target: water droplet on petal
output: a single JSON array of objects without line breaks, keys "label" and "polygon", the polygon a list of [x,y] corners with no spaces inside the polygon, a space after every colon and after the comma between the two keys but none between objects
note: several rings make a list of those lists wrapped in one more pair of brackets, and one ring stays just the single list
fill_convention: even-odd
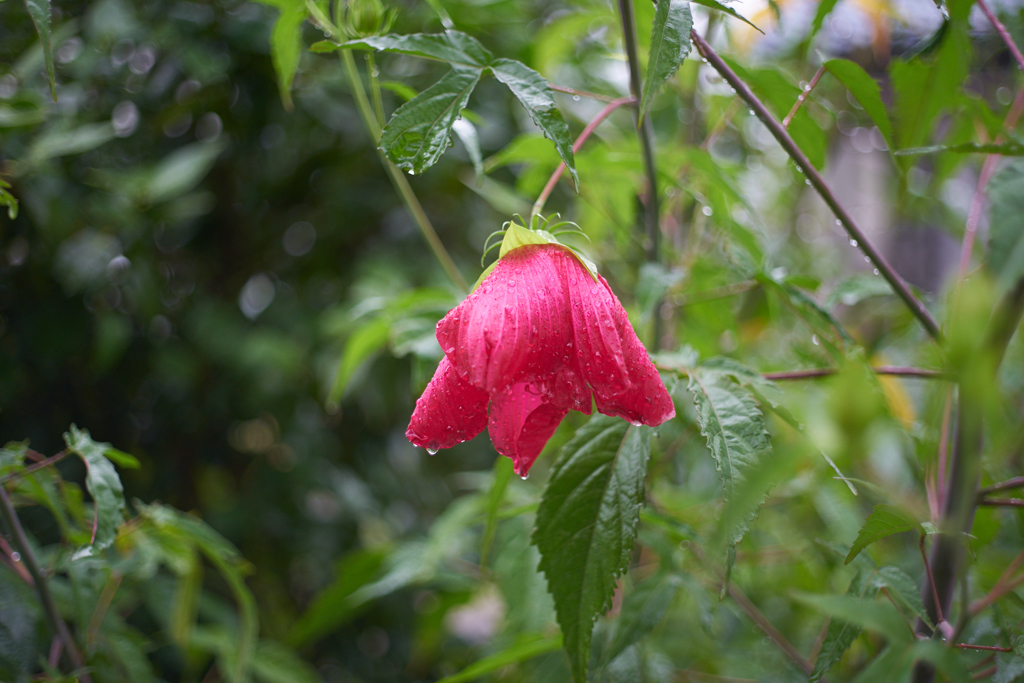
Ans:
[{"label": "water droplet on petal", "polygon": [[510,287],[514,287],[516,284],[515,280],[509,280],[508,284]]},{"label": "water droplet on petal", "polygon": [[439,449],[435,448],[429,448],[429,447],[425,450],[427,450],[428,454],[432,456],[437,454]]},{"label": "water droplet on petal", "polygon": [[642,425],[642,424],[640,421],[632,420],[630,421],[633,426],[638,427]]},{"label": "water droplet on petal", "polygon": [[525,473],[525,474],[520,475],[521,480],[525,481],[528,479],[529,475],[529,473]]}]

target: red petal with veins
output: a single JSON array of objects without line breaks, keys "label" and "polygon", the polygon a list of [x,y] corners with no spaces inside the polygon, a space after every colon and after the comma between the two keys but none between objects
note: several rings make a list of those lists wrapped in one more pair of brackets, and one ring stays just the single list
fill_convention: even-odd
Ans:
[{"label": "red petal with veins", "polygon": [[569,408],[559,408],[546,401],[539,389],[530,384],[520,383],[508,387],[498,394],[492,396],[488,429],[491,438],[497,452],[513,459],[515,473],[524,477],[567,412]]},{"label": "red petal with veins", "polygon": [[474,437],[482,431],[487,424],[487,413],[488,395],[471,385],[458,375],[448,359],[443,358],[433,377],[418,401],[406,433],[407,439],[414,444],[435,451],[442,448],[448,448]]},{"label": "red petal with veins", "polygon": [[[622,307],[603,278],[595,279],[570,251],[558,245],[531,245],[514,249],[501,258],[476,291],[437,324],[437,338],[446,356],[417,406],[407,434],[412,443],[434,449],[448,447],[478,434],[486,423],[497,451],[514,459],[517,473],[525,475],[568,410],[573,409],[590,415],[593,403],[601,413],[620,416],[636,424],[659,425],[675,415],[672,401]],[[490,400],[490,418],[485,413]]]},{"label": "red petal with veins", "polygon": [[437,338],[442,348],[458,371],[475,386],[493,394],[516,382],[552,375],[568,362],[572,355],[572,325],[564,284],[560,279],[561,263],[566,258],[573,258],[563,248],[552,245],[530,245],[513,250],[500,260],[485,280],[464,302],[450,312],[437,326]]}]

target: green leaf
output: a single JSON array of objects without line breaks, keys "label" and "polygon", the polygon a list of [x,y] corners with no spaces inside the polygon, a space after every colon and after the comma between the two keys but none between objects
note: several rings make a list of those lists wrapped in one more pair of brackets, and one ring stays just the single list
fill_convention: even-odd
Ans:
[{"label": "green leaf", "polygon": [[316,42],[309,46],[309,51],[315,53],[328,53],[336,51],[343,47],[339,44],[330,40],[322,40]]},{"label": "green leaf", "polygon": [[590,652],[590,640],[595,618],[610,607],[616,579],[628,566],[644,491],[643,481],[650,452],[650,428],[633,426],[618,418],[597,414],[587,422],[563,448],[553,467],[538,510],[534,540],[541,554],[540,567],[545,573],[576,681],[585,681]]},{"label": "green leaf", "polygon": [[667,0],[657,3],[652,33],[650,53],[640,106],[640,120],[645,117],[657,91],[675,72],[691,50],[690,32],[693,24],[688,0]]},{"label": "green leaf", "polygon": [[834,618],[849,622],[859,628],[868,630],[882,635],[894,643],[912,641],[914,636],[904,620],[890,603],[848,594],[843,596],[799,593],[794,596],[797,600],[814,608]]},{"label": "green leaf", "polygon": [[[259,630],[259,619],[254,596],[245,584],[245,576],[251,572],[251,567],[232,544],[201,520],[170,507],[158,504],[146,505],[136,502],[140,510],[140,515],[160,528],[169,530],[182,536],[195,546],[220,573],[227,583],[238,605],[237,631],[230,653],[226,676],[231,683],[242,683],[247,680]],[[202,637],[201,629],[196,627],[193,631],[193,640]]]},{"label": "green leaf", "polygon": [[997,173],[988,184],[990,228],[988,259],[987,266],[995,278],[1001,290],[1006,291],[1013,287],[1024,275],[1024,160],[1014,160]]},{"label": "green leaf", "polygon": [[714,0],[692,0],[697,4],[725,13],[744,22],[759,32],[763,34],[764,32],[747,19],[739,14],[730,7]]},{"label": "green leaf", "polygon": [[8,190],[11,186],[6,182],[0,179],[0,206],[5,206],[8,208],[7,212],[10,220],[13,220],[17,217],[19,205],[17,198],[12,195]]},{"label": "green leaf", "polygon": [[51,33],[51,11],[50,0],[25,0],[26,6],[40,39],[51,93],[54,102],[57,101],[55,82],[55,73]]},{"label": "green leaf", "polygon": [[918,617],[929,623],[928,617],[921,596],[921,592],[917,582],[902,570],[893,566],[887,566],[879,569],[871,578],[871,586],[877,590],[885,588],[891,597],[907,611],[911,617]]},{"label": "green leaf", "polygon": [[299,619],[295,622],[287,636],[287,641],[291,646],[299,647],[309,644],[345,622],[353,609],[348,600],[349,596],[359,588],[368,583],[376,576],[386,556],[384,551],[377,549],[362,549],[349,554],[338,563],[335,580],[320,592]]},{"label": "green leaf", "polygon": [[[697,368],[689,377],[688,389],[694,397],[698,422],[723,484],[723,498],[727,504],[738,500],[740,491],[748,476],[759,470],[772,453],[770,439],[762,413],[750,392],[719,373],[708,373]],[[757,517],[760,506],[765,496],[761,495],[754,501],[742,500],[742,505],[750,505],[747,509],[733,510],[729,516],[733,522],[732,528],[725,530],[725,541],[730,548],[740,541],[749,528],[750,522]],[[731,563],[726,568],[727,573],[731,568]]]},{"label": "green leaf", "polygon": [[895,156],[908,156],[947,152],[961,154],[979,153],[988,154],[995,154],[1009,157],[1024,156],[1024,144],[1017,142],[1007,142],[999,144],[991,143],[982,144],[970,142],[951,145],[939,145],[901,149],[894,152]]},{"label": "green leaf", "polygon": [[499,670],[509,665],[528,660],[540,655],[556,650],[562,646],[562,639],[560,635],[552,637],[541,634],[521,634],[511,646],[499,652],[484,658],[468,666],[458,673],[441,679],[438,683],[462,683],[476,679]]},{"label": "green leaf", "polygon": [[198,142],[181,147],[163,158],[152,170],[151,174],[139,189],[139,200],[149,204],[154,204],[175,198],[194,188],[210,171],[217,158],[227,148],[224,142]]},{"label": "green leaf", "polygon": [[507,59],[497,59],[489,67],[495,78],[505,84],[519,100],[546,137],[554,142],[555,147],[570,173],[577,188],[579,184],[573,149],[573,141],[564,119],[555,104],[552,90],[546,80],[538,73],[518,61]]},{"label": "green leaf", "polygon": [[882,296],[890,296],[894,294],[888,282],[880,276],[866,273],[861,273],[844,278],[834,287],[825,301],[824,308],[830,310],[839,304],[847,306],[853,306],[868,298]]},{"label": "green leaf", "polygon": [[[100,146],[115,138],[115,133],[111,123],[98,123],[96,124],[86,124],[70,130],[63,128],[52,130],[42,135],[34,141],[26,156],[28,165],[33,166],[48,159],[62,156],[82,153]],[[24,172],[19,163],[18,174]]]},{"label": "green leaf", "polygon": [[298,656],[295,652],[279,643],[268,640],[261,640],[258,644],[252,660],[252,670],[255,677],[264,683],[321,683],[323,679],[311,665]]},{"label": "green leaf", "polygon": [[351,334],[346,342],[338,368],[334,383],[329,392],[327,400],[328,405],[336,405],[344,395],[354,374],[370,356],[379,351],[387,343],[391,322],[387,317],[378,317],[361,326]]},{"label": "green leaf", "polygon": [[482,157],[476,127],[469,121],[464,118],[459,118],[453,124],[452,129],[462,142],[473,165],[476,174],[478,178],[482,177],[484,172],[483,170]]},{"label": "green leaf", "polygon": [[602,653],[602,661],[606,664],[612,661],[625,650],[638,642],[660,623],[681,584],[679,577],[664,572],[641,582],[630,593],[626,594],[621,611],[616,622],[614,637],[611,643]]},{"label": "green leaf", "polygon": [[479,81],[482,71],[474,68],[454,67],[442,79],[397,109],[383,130],[380,141],[380,149],[400,168],[414,174],[419,174],[434,164],[450,145],[451,128],[465,107],[473,90]]},{"label": "green leaf", "polygon": [[819,4],[814,18],[812,24],[811,30],[806,39],[809,42],[820,30],[826,17],[834,8],[839,0],[822,0]]},{"label": "green leaf", "polygon": [[[69,432],[64,434],[64,439],[69,449],[81,457],[86,464],[86,487],[93,499],[95,514],[91,549],[85,549],[85,555],[107,548],[115,541],[118,529],[125,519],[126,506],[123,493],[123,486],[111,461],[107,459],[106,454],[111,448],[110,444],[94,442],[87,430],[80,430],[72,424]],[[82,550],[76,556],[81,556]]]},{"label": "green leaf", "polygon": [[892,128],[885,105],[882,99],[879,84],[856,63],[845,59],[833,59],[824,63],[825,68],[843,84],[858,101],[878,128],[890,149],[894,148]]},{"label": "green leaf", "polygon": [[849,564],[864,548],[882,538],[898,533],[909,531],[921,532],[921,527],[918,521],[900,507],[886,504],[878,504],[874,509],[860,530],[845,560],[845,564]]},{"label": "green leaf", "polygon": [[301,30],[307,15],[307,10],[302,0],[257,0],[280,10],[271,35],[271,55],[278,82],[281,99],[286,109],[291,111],[293,107],[291,89],[298,66],[302,51]]},{"label": "green leaf", "polygon": [[364,38],[345,42],[341,47],[363,49],[372,49],[415,56],[443,61],[455,67],[466,67],[481,70],[489,66],[493,59],[493,55],[474,38],[462,32],[450,30],[440,34],[432,34],[388,35]]},{"label": "green leaf", "polygon": [[497,458],[493,467],[494,479],[487,497],[486,508],[486,519],[480,555],[481,571],[487,567],[487,561],[497,528],[498,514],[508,485],[514,472],[514,463],[508,458]]},{"label": "green leaf", "polygon": [[[840,659],[860,634],[861,630],[860,626],[845,620],[836,618],[830,620],[826,632],[824,639],[813,669],[809,677],[808,683],[818,683]],[[873,597],[877,590],[873,590],[869,578],[869,574],[864,569],[860,569],[851,581],[850,585],[846,593],[848,597],[860,598]]]},{"label": "green leaf", "polygon": [[[723,58],[729,65],[751,88],[758,97],[762,99],[777,119],[781,120],[787,115],[802,92],[800,88],[792,83],[776,68],[755,68],[745,67],[728,58]],[[802,107],[791,120],[788,130],[792,138],[816,168],[823,169],[825,162],[827,139],[825,133],[821,128],[809,115],[806,107]]]}]

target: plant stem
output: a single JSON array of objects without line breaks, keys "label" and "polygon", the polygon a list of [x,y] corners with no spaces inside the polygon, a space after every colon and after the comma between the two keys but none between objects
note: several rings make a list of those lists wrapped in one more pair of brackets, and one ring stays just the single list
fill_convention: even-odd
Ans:
[{"label": "plant stem", "polygon": [[810,82],[807,88],[803,90],[797,99],[792,108],[782,122],[783,127],[787,130],[793,118],[797,113],[805,100],[809,97],[811,92],[818,82],[825,71],[825,67],[823,64],[817,71]]},{"label": "plant stem", "polygon": [[571,87],[558,85],[552,83],[548,86],[553,90],[564,93],[566,94],[609,102],[613,101],[616,98]]},{"label": "plant stem", "polygon": [[[635,114],[640,139],[647,185],[647,200],[645,204],[646,248],[648,262],[657,262],[659,234],[659,200],[653,141],[653,126],[649,116],[640,121],[640,113],[637,107]],[[630,74],[630,91],[638,104],[641,100],[642,90],[636,31],[632,4],[632,0],[619,0],[618,4],[624,43]]]},{"label": "plant stem", "polygon": [[[585,142],[598,126],[616,109],[622,106],[636,101],[634,97],[630,96],[610,101],[584,129],[574,143],[573,148],[574,154],[579,152]],[[558,181],[563,175],[565,168],[564,162],[560,162],[534,204],[530,216],[536,216],[540,213]]]},{"label": "plant stem", "polygon": [[978,493],[979,498],[987,495],[991,493],[1019,488],[1024,488],[1024,477],[1015,477],[1008,480],[980,489]]},{"label": "plant stem", "polygon": [[809,675],[813,670],[813,666],[785,637],[749,599],[734,583],[730,582],[728,586],[728,593],[759,628],[802,670]]},{"label": "plant stem", "polygon": [[[880,375],[914,377],[926,379],[944,379],[949,378],[943,371],[911,367],[878,366],[870,368],[874,373]],[[778,372],[774,373],[764,373],[764,378],[775,381],[783,381],[820,378],[836,374],[839,370],[832,368],[821,368],[817,369]]]},{"label": "plant stem", "polygon": [[811,184],[840,221],[850,236],[856,241],[860,248],[924,327],[930,336],[937,341],[941,338],[941,332],[937,323],[923,303],[911,292],[908,285],[896,272],[880,252],[869,240],[835,196],[816,169],[786,131],[748,87],[697,32],[693,31],[690,36],[700,52],[759,117],[783,148],[806,175]]},{"label": "plant stem", "polygon": [[[404,175],[378,148],[378,154],[397,192],[416,223],[434,255],[454,284],[463,292],[469,292],[468,284],[455,265],[436,232]],[[340,56],[350,83],[358,109],[375,145],[380,137],[381,129],[367,96],[350,50],[339,50]]]},{"label": "plant stem", "polygon": [[30,543],[18,517],[6,488],[0,483],[0,514],[4,519],[11,533],[13,542],[21,556],[22,561],[31,576],[51,629],[63,643],[70,663],[79,678],[85,683],[91,683],[91,677],[84,671],[85,663],[54,601]]},{"label": "plant stem", "polygon": [[1019,68],[1024,72],[1024,55],[1014,41],[1006,28],[989,8],[985,0],[977,0],[977,3],[990,22],[992,23],[997,32],[1009,49]]}]

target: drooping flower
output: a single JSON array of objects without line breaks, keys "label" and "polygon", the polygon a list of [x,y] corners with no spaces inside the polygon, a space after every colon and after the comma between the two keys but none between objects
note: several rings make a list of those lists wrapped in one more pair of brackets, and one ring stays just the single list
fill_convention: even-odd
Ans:
[{"label": "drooping flower", "polygon": [[473,293],[439,322],[435,333],[445,355],[415,408],[406,435],[411,442],[434,452],[472,438],[487,427],[497,452],[513,459],[516,473],[524,477],[569,409],[591,414],[593,404],[600,413],[622,417],[635,424],[658,425],[675,416],[674,405],[619,301],[603,278],[592,273],[572,251],[513,224],[505,238],[500,258]]}]

